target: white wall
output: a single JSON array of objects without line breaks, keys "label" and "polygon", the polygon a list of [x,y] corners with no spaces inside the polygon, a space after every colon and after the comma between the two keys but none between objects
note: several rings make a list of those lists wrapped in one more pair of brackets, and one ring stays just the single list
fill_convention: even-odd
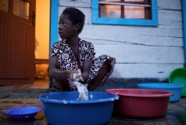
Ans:
[{"label": "white wall", "polygon": [[36,0],[36,45],[35,58],[38,59],[48,59],[49,57],[49,29],[50,13],[50,0]]},{"label": "white wall", "polygon": [[93,25],[91,19],[91,0],[59,0],[59,16],[64,8],[69,6],[73,6],[78,8],[84,12],[86,16],[86,24],[82,33],[80,34],[81,38],[92,42],[95,46],[96,56],[103,54],[107,54],[115,57],[117,62],[113,73],[111,77],[118,78],[157,78],[161,80],[168,78],[169,75],[172,70],[179,67],[183,67],[184,60],[183,43],[182,19],[181,6],[180,0],[158,0],[159,26],[157,27],[152,27],[130,26],[102,25]]}]

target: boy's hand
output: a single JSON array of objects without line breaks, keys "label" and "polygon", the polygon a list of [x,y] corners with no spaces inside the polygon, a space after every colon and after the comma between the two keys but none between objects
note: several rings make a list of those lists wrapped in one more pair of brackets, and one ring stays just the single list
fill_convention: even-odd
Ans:
[{"label": "boy's hand", "polygon": [[75,81],[82,81],[83,82],[84,81],[81,74],[81,70],[79,68],[78,70],[78,65],[76,65],[74,70],[70,71],[68,80],[71,87],[74,88],[75,87],[73,83]]}]

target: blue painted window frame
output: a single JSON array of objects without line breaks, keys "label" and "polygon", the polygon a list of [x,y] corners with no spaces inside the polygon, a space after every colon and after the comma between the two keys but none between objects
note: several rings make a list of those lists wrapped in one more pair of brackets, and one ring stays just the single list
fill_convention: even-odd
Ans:
[{"label": "blue painted window frame", "polygon": [[49,42],[50,46],[49,44],[50,48],[50,52],[51,52],[53,44],[58,41],[58,1],[60,0],[50,0],[50,44]]},{"label": "blue painted window frame", "polygon": [[132,19],[116,18],[100,18],[99,15],[99,6],[98,1],[100,0],[92,0],[92,23],[95,24],[106,24],[110,25],[108,24],[115,25],[128,25],[145,26],[158,26],[158,5],[157,0],[152,0],[151,4],[152,12],[152,18],[151,20],[147,19]]},{"label": "blue painted window frame", "polygon": [[183,33],[184,37],[183,35],[183,40],[184,48],[183,46],[184,50],[184,68],[186,68],[186,0],[182,0],[182,10],[183,24]]}]

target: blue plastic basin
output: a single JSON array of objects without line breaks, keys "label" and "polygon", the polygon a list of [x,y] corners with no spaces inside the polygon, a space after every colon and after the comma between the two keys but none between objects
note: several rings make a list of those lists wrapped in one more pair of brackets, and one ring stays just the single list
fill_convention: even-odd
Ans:
[{"label": "blue plastic basin", "polygon": [[114,102],[114,101],[119,99],[119,98],[116,94],[112,94],[104,92],[89,92],[89,99],[87,100],[77,100],[79,93],[77,92],[56,92],[52,93],[46,93],[39,96],[39,100],[41,101],[43,105],[46,118],[48,124],[57,125],[102,125],[108,123],[111,118],[113,110]]},{"label": "blue plastic basin", "polygon": [[23,106],[19,107],[15,107],[9,108],[3,111],[4,113],[5,114],[9,116],[11,118],[17,120],[25,120],[34,118],[34,117],[37,113],[41,111],[41,108],[34,106]]},{"label": "blue plastic basin", "polygon": [[173,97],[172,95],[169,100],[171,102],[179,101],[181,97],[182,88],[185,86],[182,84],[177,84],[161,83],[142,83],[138,84],[139,89],[140,88],[147,89],[153,89],[167,91],[173,93]]}]

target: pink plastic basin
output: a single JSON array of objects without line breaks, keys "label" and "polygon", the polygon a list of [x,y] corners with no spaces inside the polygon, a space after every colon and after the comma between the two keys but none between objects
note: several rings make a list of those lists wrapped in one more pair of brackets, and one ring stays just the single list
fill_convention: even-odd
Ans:
[{"label": "pink plastic basin", "polygon": [[121,115],[129,117],[142,118],[155,118],[164,116],[167,110],[169,101],[169,97],[173,95],[172,93],[164,91],[158,90],[139,89],[107,89],[106,92],[114,94],[116,94],[119,96],[119,100],[115,102],[115,112],[120,114]]}]

